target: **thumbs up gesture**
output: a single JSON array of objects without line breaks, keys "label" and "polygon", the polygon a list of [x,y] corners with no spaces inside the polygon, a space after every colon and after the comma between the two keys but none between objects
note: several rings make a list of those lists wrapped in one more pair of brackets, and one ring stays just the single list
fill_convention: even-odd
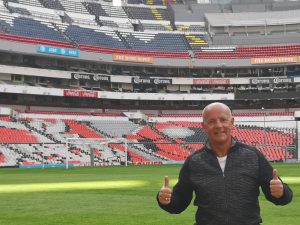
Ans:
[{"label": "thumbs up gesture", "polygon": [[282,182],[281,181],[278,177],[277,171],[275,168],[273,171],[273,177],[271,181],[270,182],[270,187],[271,195],[276,198],[278,198],[282,197],[284,193],[283,186]]},{"label": "thumbs up gesture", "polygon": [[169,178],[170,177],[166,176],[164,182],[164,184],[160,190],[159,194],[158,198],[159,196],[159,202],[163,205],[168,205],[171,201],[172,193],[169,183]]}]

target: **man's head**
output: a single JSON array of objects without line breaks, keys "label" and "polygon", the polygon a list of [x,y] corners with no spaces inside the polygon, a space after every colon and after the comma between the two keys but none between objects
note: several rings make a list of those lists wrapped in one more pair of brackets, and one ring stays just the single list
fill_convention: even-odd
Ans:
[{"label": "man's head", "polygon": [[234,127],[233,125],[234,121],[234,119],[232,116],[231,111],[228,106],[222,103],[216,102],[210,104],[205,107],[202,113],[203,119],[202,125],[204,129],[208,136],[209,140],[212,144],[220,145],[221,144],[227,144],[231,143],[231,134]]}]

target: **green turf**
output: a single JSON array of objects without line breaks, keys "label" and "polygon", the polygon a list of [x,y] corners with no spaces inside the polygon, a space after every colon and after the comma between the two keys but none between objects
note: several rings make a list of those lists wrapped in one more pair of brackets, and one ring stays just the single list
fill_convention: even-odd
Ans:
[{"label": "green turf", "polygon": [[[120,225],[192,225],[194,220],[195,207],[191,205],[186,211],[178,215],[171,215],[161,210],[157,205],[155,197],[157,192],[163,183],[165,174],[170,176],[172,186],[176,181],[180,167],[176,165],[159,165],[157,166],[140,166],[118,167],[72,168],[68,170],[62,169],[0,169],[0,225]],[[265,225],[300,225],[300,164],[274,164],[278,171],[279,175],[289,183],[294,192],[294,200],[290,205],[282,207],[273,205],[261,198],[261,207],[263,220]]]}]

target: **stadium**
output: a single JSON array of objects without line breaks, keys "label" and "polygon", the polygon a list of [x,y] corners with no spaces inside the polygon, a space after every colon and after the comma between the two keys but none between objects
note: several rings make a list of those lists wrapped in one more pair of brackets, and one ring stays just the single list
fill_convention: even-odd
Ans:
[{"label": "stadium", "polygon": [[300,76],[300,0],[272,0],[103,0],[0,0],[0,196],[0,209],[3,214],[0,224],[10,225],[59,224],[91,225],[192,224],[194,211],[191,206],[184,214],[174,216],[162,213],[157,206],[155,196],[162,184],[164,175],[171,176],[171,185],[175,184],[181,165],[188,156],[202,147],[208,138],[201,125],[203,107],[212,102],[223,102],[231,108],[235,121],[233,136],[244,143],[255,146],[278,169],[279,173],[294,190],[294,202],[287,207],[277,209],[261,198],[263,219],[275,225],[299,225],[297,196],[300,183],[299,163]]}]

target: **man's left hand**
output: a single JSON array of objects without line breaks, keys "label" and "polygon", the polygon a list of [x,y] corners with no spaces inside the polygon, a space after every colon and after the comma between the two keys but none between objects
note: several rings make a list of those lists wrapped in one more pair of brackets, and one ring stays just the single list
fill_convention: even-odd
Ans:
[{"label": "man's left hand", "polygon": [[283,196],[284,192],[283,185],[281,181],[278,177],[277,171],[275,168],[273,171],[273,178],[270,182],[270,187],[271,195],[276,198],[281,198]]}]

